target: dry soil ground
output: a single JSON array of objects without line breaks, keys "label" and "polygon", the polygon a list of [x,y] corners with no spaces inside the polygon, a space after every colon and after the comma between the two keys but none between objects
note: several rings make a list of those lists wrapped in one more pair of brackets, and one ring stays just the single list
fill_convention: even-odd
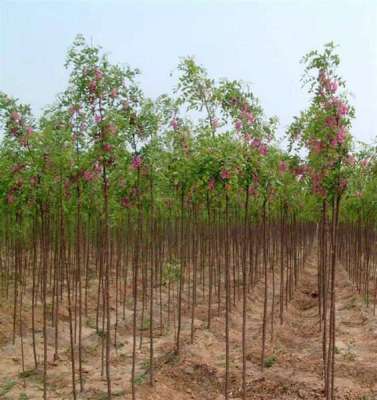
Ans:
[{"label": "dry soil ground", "polygon": [[[309,257],[293,299],[289,305],[283,326],[276,319],[274,339],[269,336],[267,354],[271,366],[262,373],[260,368],[261,326],[263,303],[263,283],[258,284],[249,295],[247,337],[247,399],[295,400],[323,399],[321,371],[321,346],[316,293],[316,265],[314,255]],[[137,375],[137,399],[148,400],[207,400],[219,400],[224,398],[222,394],[225,367],[224,322],[223,316],[214,316],[211,330],[206,329],[207,305],[198,303],[194,344],[190,344],[190,314],[188,309],[184,318],[182,351],[179,358],[174,355],[174,329],[165,329],[162,336],[156,320],[155,347],[156,366],[154,388],[148,385],[148,337],[138,352]],[[361,297],[354,292],[344,270],[338,265],[336,279],[337,338],[336,343],[336,398],[340,400],[377,400],[377,320],[372,311],[367,309]],[[11,340],[12,306],[4,301],[0,306],[0,399],[42,399],[42,372],[33,368],[30,331],[25,331],[25,373],[20,375],[21,367],[20,339],[13,345]],[[100,376],[101,364],[101,337],[95,332],[93,318],[84,321],[83,334],[83,345],[85,390],[77,398],[95,400],[106,399],[105,380]],[[62,322],[60,332],[60,351],[58,360],[52,360],[54,329],[49,327],[48,399],[71,399],[71,379],[68,324]],[[117,349],[112,349],[112,374],[114,399],[130,399],[131,331],[132,314],[131,307],[126,312],[126,320],[120,323]],[[241,301],[231,311],[231,398],[240,399],[241,369]],[[30,326],[30,307],[25,297],[24,326]],[[40,329],[37,334],[39,355],[42,354],[42,333]],[[67,320],[67,311],[62,309],[60,317],[62,321]]]}]

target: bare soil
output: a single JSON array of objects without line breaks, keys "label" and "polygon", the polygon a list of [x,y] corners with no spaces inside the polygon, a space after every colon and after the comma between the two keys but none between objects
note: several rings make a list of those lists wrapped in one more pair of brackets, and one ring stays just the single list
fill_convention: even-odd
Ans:
[{"label": "bare soil", "polygon": [[[267,354],[269,367],[261,371],[260,364],[263,301],[263,282],[259,283],[249,294],[247,332],[247,399],[270,400],[323,399],[323,389],[321,371],[321,361],[322,351],[317,302],[317,268],[314,254],[308,260],[293,298],[289,305],[282,325],[275,319],[273,339],[269,328]],[[202,298],[199,293],[199,301],[196,311],[194,344],[190,344],[190,309],[184,309],[182,350],[178,358],[174,353],[174,325],[160,327],[158,316],[154,322],[155,362],[154,386],[150,387],[148,371],[149,348],[148,329],[144,333],[143,345],[137,352],[137,400],[217,400],[224,399],[223,392],[225,369],[224,317],[218,314],[215,306],[211,329],[207,330],[207,304],[199,302]],[[344,269],[338,264],[336,276],[336,390],[336,398],[340,400],[377,400],[377,320],[372,311],[366,307],[361,297],[355,293]],[[0,399],[42,399],[42,370],[33,369],[31,333],[31,306],[26,293],[23,313],[25,368],[22,374],[20,337],[12,345],[12,303],[4,301],[0,305]],[[95,304],[95,284],[91,288],[89,318],[83,318],[83,361],[84,391],[78,395],[78,399],[106,400],[106,380],[101,375],[101,343],[103,339],[94,328]],[[48,334],[48,399],[71,399],[71,368],[69,348],[68,312],[63,306],[60,315],[59,344],[60,351],[57,360],[53,358],[54,330],[49,323]],[[112,378],[114,399],[131,399],[130,382],[132,347],[132,314],[130,301],[124,321],[120,316],[117,348],[112,347]],[[237,299],[232,308],[230,337],[231,343],[231,389],[230,398],[241,399],[241,346],[242,308],[241,299]],[[36,335],[39,358],[42,364],[43,344],[41,324],[41,309],[38,305],[37,314],[38,331]],[[278,314],[278,296],[276,297],[276,314]],[[278,295],[278,283],[275,290]]]}]

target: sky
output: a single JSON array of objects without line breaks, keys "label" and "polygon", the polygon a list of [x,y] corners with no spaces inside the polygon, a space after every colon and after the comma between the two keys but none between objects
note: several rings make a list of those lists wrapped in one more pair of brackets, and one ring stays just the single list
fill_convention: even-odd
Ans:
[{"label": "sky", "polygon": [[67,84],[68,74],[64,67],[66,52],[79,32],[96,45],[101,45],[113,62],[141,69],[140,84],[146,96],[154,98],[173,89],[176,79],[170,75],[175,71],[181,57],[192,56],[207,69],[210,76],[216,78],[240,79],[250,84],[268,116],[276,115],[280,122],[278,133],[281,137],[295,116],[308,105],[308,98],[299,81],[304,68],[299,59],[310,50],[320,48],[331,40],[337,44],[341,60],[340,72],[347,82],[356,111],[352,132],[357,140],[373,144],[377,135],[377,0],[169,0],[112,1],[108,0],[51,0],[47,1],[21,0],[0,0],[0,90],[29,104],[38,116],[45,106],[54,102],[56,96]]}]

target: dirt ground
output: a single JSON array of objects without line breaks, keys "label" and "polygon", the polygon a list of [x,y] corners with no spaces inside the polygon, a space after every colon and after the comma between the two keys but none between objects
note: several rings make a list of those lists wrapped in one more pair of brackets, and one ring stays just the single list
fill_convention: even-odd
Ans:
[{"label": "dirt ground", "polygon": [[[321,371],[321,350],[320,327],[318,322],[316,261],[313,253],[308,259],[298,287],[286,313],[283,325],[276,318],[273,341],[269,330],[266,355],[270,365],[261,372],[260,363],[263,298],[263,284],[259,283],[249,295],[247,331],[247,399],[263,400],[323,399],[323,389]],[[149,386],[148,366],[149,350],[148,330],[142,346],[137,353],[137,400],[219,400],[224,398],[223,393],[225,366],[224,318],[214,313],[211,329],[207,329],[207,305],[199,302],[196,312],[194,344],[190,344],[190,310],[185,310],[183,322],[182,351],[178,358],[174,353],[174,327],[164,327],[162,336],[156,319],[155,324],[155,362],[154,387]],[[338,265],[336,277],[336,327],[336,398],[340,400],[377,400],[377,318],[373,316],[372,308],[367,309],[361,297],[355,293],[345,271]],[[3,301],[0,307],[0,399],[42,399],[42,370],[33,370],[33,363],[30,328],[30,306],[25,296],[24,325],[25,372],[22,374],[20,338],[12,345],[12,305]],[[62,322],[59,331],[59,359],[53,360],[54,328],[48,327],[48,399],[71,399],[71,372],[67,310],[62,309],[60,316]],[[106,381],[101,375],[101,336],[95,331],[93,318],[94,300],[88,318],[83,320],[83,362],[84,390],[77,399],[106,400]],[[126,312],[126,320],[119,323],[117,348],[112,347],[112,378],[114,399],[130,399],[130,380],[132,352],[132,314],[130,305]],[[230,398],[241,399],[241,346],[242,310],[241,301],[237,301],[231,312],[231,356],[230,371],[231,389]],[[43,344],[39,312],[37,338],[38,352],[41,362]]]}]

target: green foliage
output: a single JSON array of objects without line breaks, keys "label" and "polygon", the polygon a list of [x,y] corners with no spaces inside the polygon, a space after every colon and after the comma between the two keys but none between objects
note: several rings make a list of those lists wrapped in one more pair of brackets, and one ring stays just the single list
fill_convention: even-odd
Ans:
[{"label": "green foliage", "polygon": [[12,389],[16,384],[18,382],[14,381],[16,380],[8,379],[0,386],[0,397],[5,395],[12,390]]},{"label": "green foliage", "polygon": [[172,260],[170,263],[166,263],[163,267],[162,272],[162,279],[165,284],[169,283],[173,283],[179,281],[181,273],[181,268],[180,264],[176,261]]},{"label": "green foliage", "polygon": [[264,362],[264,366],[267,368],[271,368],[277,361],[277,357],[275,355],[271,355],[271,356],[265,358]]},{"label": "green foliage", "polygon": [[38,375],[38,371],[34,369],[30,369],[19,373],[19,377],[23,379]]}]

